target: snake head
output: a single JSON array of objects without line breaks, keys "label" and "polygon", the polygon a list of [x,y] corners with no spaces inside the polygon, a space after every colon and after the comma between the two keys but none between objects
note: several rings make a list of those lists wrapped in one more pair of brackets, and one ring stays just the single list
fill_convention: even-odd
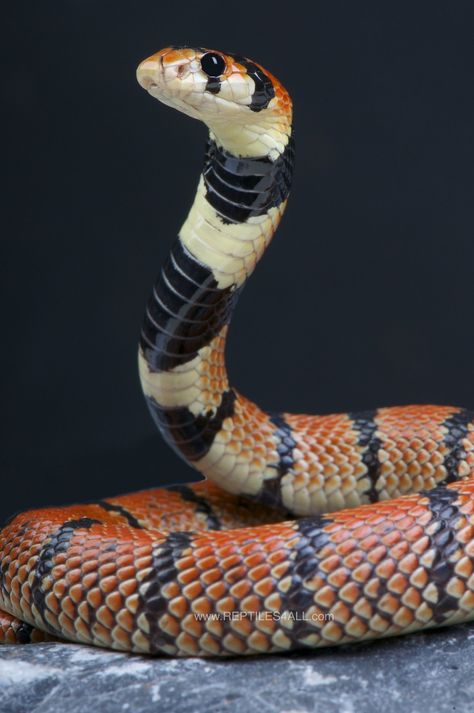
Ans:
[{"label": "snake head", "polygon": [[261,120],[270,113],[291,112],[291,102],[286,91],[277,79],[259,65],[241,56],[202,48],[168,47],[144,60],[137,69],[137,78],[140,85],[161,102],[202,121],[211,126],[230,121],[234,124],[248,124],[250,119],[255,122],[258,115]]}]

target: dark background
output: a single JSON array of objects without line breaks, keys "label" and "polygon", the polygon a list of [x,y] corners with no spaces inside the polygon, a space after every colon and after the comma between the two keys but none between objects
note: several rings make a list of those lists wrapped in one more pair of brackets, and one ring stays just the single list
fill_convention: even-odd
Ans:
[{"label": "dark background", "polygon": [[151,285],[192,200],[202,162],[205,128],[159,105],[141,90],[133,77],[139,60],[168,44],[183,43],[239,52],[263,63],[282,80],[294,97],[297,168],[291,204],[275,241],[243,295],[234,320],[229,347],[229,363],[233,384],[267,408],[312,413],[421,402],[454,403],[474,408],[474,252],[472,203],[474,182],[473,19],[472,2],[357,3],[334,0],[311,4],[269,3],[60,0],[11,4],[2,19],[3,50],[2,91],[8,190],[2,218],[1,485],[0,516],[22,508],[86,499],[197,477],[157,436],[141,395],[136,368],[136,345],[143,309]]}]

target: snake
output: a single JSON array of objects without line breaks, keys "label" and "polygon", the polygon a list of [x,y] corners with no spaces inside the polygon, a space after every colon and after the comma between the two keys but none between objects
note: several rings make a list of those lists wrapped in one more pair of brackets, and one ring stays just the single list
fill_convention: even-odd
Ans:
[{"label": "snake", "polygon": [[456,406],[412,405],[317,416],[265,411],[230,385],[225,360],[225,346],[230,320],[242,289],[271,241],[285,210],[292,182],[295,153],[290,96],[278,79],[256,62],[239,55],[203,48],[169,46],[141,62],[136,73],[140,86],[160,102],[204,123],[209,131],[204,165],[192,207],[153,286],[142,325],[138,357],[140,378],[148,410],[164,439],[183,459],[205,477],[201,482],[142,491],[77,505],[32,510],[15,515],[0,529],[0,642],[6,644],[55,640],[76,642],[142,654],[178,656],[228,656],[275,653],[362,642],[474,619],[474,413]]}]

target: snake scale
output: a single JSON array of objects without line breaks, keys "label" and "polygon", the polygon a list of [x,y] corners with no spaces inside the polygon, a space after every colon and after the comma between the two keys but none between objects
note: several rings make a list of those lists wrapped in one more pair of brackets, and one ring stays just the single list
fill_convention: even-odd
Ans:
[{"label": "snake scale", "polygon": [[474,618],[474,414],[449,406],[411,406],[320,416],[268,413],[230,387],[224,360],[227,329],[240,292],[272,238],[285,209],[291,183],[294,158],[291,98],[278,80],[258,64],[243,57],[200,48],[169,47],[141,62],[137,74],[140,85],[161,102],[205,123],[210,131],[205,162],[193,205],[159,275],[149,300],[140,339],[139,370],[146,401],[160,432],[176,452],[208,479],[197,484],[152,490],[80,505],[30,511],[14,516],[0,531],[0,642],[9,643],[61,639],[147,654],[206,656],[282,652],[397,635]]}]

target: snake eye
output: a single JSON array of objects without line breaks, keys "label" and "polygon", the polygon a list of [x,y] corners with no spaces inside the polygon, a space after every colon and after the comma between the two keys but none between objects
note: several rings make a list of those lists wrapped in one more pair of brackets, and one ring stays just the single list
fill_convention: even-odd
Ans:
[{"label": "snake eye", "polygon": [[210,77],[218,77],[224,72],[226,65],[225,61],[221,55],[212,52],[208,52],[201,57],[201,66],[203,71]]}]

